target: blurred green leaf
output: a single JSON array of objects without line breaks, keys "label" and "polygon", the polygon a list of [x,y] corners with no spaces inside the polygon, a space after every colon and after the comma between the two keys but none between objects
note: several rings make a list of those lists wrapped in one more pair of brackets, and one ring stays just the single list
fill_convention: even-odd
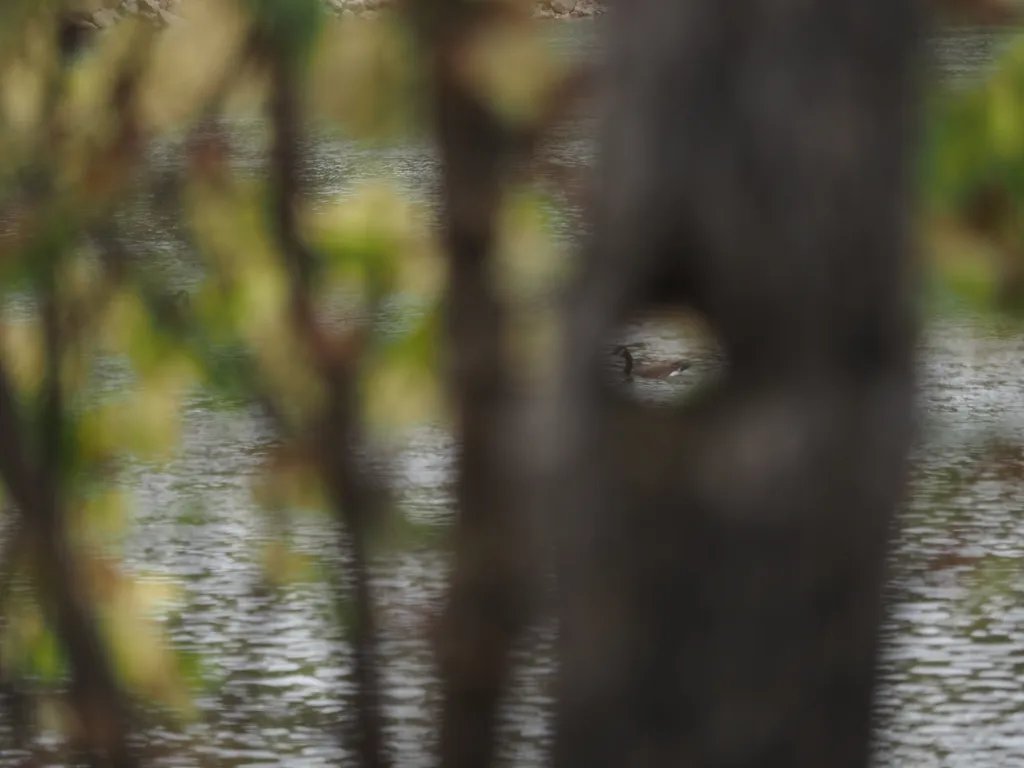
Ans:
[{"label": "blurred green leaf", "polygon": [[244,0],[258,26],[285,54],[300,60],[310,53],[319,35],[325,16],[324,4],[318,0]]}]

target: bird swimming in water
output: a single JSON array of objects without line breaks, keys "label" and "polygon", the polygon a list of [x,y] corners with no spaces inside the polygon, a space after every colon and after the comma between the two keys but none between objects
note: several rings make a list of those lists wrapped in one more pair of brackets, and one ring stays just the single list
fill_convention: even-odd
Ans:
[{"label": "bird swimming in water", "polygon": [[624,358],[624,368],[623,373],[625,378],[631,378],[635,376],[648,379],[665,379],[679,375],[684,371],[691,367],[692,363],[686,360],[669,361],[636,366],[628,347],[621,345],[616,347],[613,353]]}]

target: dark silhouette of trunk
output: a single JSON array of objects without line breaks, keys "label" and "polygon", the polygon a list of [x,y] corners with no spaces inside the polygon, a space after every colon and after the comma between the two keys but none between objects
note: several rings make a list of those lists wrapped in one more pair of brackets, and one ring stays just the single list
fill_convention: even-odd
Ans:
[{"label": "dark silhouette of trunk", "polygon": [[[61,379],[63,353],[73,342],[76,329],[67,318],[67,308],[59,303],[56,274],[62,255],[51,232],[38,236],[35,257],[43,265],[34,282],[42,320],[45,375],[31,409],[20,403],[8,370],[0,363],[0,432],[4,437],[0,455],[0,476],[19,520],[12,534],[16,544],[30,551],[30,571],[44,616],[66,652],[70,676],[67,693],[76,721],[73,743],[91,767],[131,768],[140,762],[131,742],[135,715],[105,644],[87,585],[83,583],[80,557],[68,536],[66,500],[68,416]],[[136,125],[130,110],[138,79],[132,72],[119,78],[113,92],[113,107],[119,119],[115,147],[102,160],[112,166],[128,165],[138,149]],[[54,147],[62,143],[58,108],[67,84],[64,70],[50,74],[43,106],[43,134]],[[27,175],[26,198],[42,212],[55,193],[55,168],[41,160]],[[82,22],[68,16],[54,29],[64,65],[87,40],[70,28]]]},{"label": "dark silhouette of trunk", "polygon": [[[559,521],[560,655],[555,760],[556,766],[759,766],[862,768],[868,761],[885,555],[912,434],[914,324],[908,255],[909,149],[916,111],[915,84],[920,19],[913,0],[813,0],[803,1],[638,0],[611,8],[604,121],[590,236],[581,271],[567,302],[564,359],[548,437],[557,448],[553,514]],[[686,304],[706,314],[727,355],[727,367],[712,389],[670,408],[647,405],[618,394],[600,380],[600,352],[617,324],[639,309]]]},{"label": "dark silhouette of trunk", "polygon": [[268,109],[275,133],[270,155],[273,224],[283,262],[289,273],[291,321],[313,354],[314,366],[327,395],[320,423],[311,427],[309,436],[339,530],[339,551],[347,556],[352,587],[346,592],[338,585],[337,596],[340,610],[350,601],[352,608],[351,640],[353,648],[353,675],[356,688],[354,722],[344,729],[361,768],[385,768],[390,765],[382,725],[377,623],[371,581],[368,537],[375,523],[379,521],[388,501],[382,485],[359,456],[367,450],[361,417],[357,375],[358,355],[365,329],[357,329],[333,340],[316,315],[312,297],[314,258],[301,236],[298,219],[302,138],[298,75],[294,60],[281,48],[271,60],[272,95]]},{"label": "dark silhouette of trunk", "polygon": [[137,757],[130,748],[131,712],[90,608],[90,599],[84,588],[65,523],[64,500],[61,495],[63,458],[60,443],[65,415],[59,380],[61,340],[52,282],[48,276],[43,302],[45,336],[46,376],[40,395],[41,432],[36,451],[17,408],[17,399],[7,370],[0,365],[0,429],[6,437],[0,455],[0,475],[18,511],[25,534],[16,530],[11,534],[22,539],[32,551],[32,573],[46,616],[65,649],[71,673],[69,689],[70,700],[80,724],[80,743],[75,744],[86,754],[89,765],[129,768],[138,764]]},{"label": "dark silhouette of trunk", "polygon": [[533,528],[527,511],[527,473],[521,439],[525,403],[512,372],[507,347],[507,307],[503,307],[492,255],[502,191],[516,162],[527,156],[537,140],[534,133],[513,134],[468,85],[459,70],[461,49],[487,24],[516,20],[508,5],[500,2],[452,2],[424,0],[410,7],[420,32],[431,78],[433,122],[442,162],[442,234],[448,257],[444,350],[449,389],[455,412],[458,447],[455,488],[456,519],[453,538],[453,566],[446,602],[434,638],[442,686],[440,764],[449,768],[489,766],[495,756],[498,704],[511,670],[511,648],[531,615],[539,572],[531,560]]}]

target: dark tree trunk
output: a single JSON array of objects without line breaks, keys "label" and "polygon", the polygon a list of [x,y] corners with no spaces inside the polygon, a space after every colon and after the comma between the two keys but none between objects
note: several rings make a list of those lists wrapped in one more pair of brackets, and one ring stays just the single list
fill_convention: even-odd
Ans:
[{"label": "dark tree trunk", "polygon": [[430,65],[434,127],[441,157],[442,237],[449,257],[443,347],[459,447],[456,462],[453,562],[449,588],[435,637],[443,700],[439,752],[440,764],[446,768],[483,768],[491,764],[497,751],[498,705],[510,674],[512,646],[530,617],[539,571],[530,560],[533,529],[524,503],[527,478],[521,439],[524,402],[509,364],[507,307],[503,305],[492,252],[496,244],[496,220],[503,190],[516,160],[527,155],[535,136],[513,134],[459,73],[464,48],[489,24],[518,22],[517,14],[502,1],[422,0],[412,6]]},{"label": "dark tree trunk", "polygon": [[[914,326],[908,253],[909,149],[914,123],[919,17],[913,0],[749,0],[635,0],[611,10],[607,102],[590,242],[567,308],[566,354],[550,437],[558,442],[561,639],[555,762],[557,766],[821,766],[859,768],[867,764],[885,558],[894,509],[900,500],[912,431]],[[717,385],[681,407],[654,408],[610,391],[599,376],[599,351],[616,325],[632,312],[652,304],[689,305],[703,312],[718,333],[729,363]]]},{"label": "dark tree trunk", "polygon": [[343,729],[361,768],[386,768],[392,764],[387,753],[381,713],[381,690],[378,651],[378,629],[371,582],[368,538],[387,503],[381,484],[359,459],[367,449],[360,416],[356,369],[358,348],[365,331],[361,329],[350,332],[344,340],[332,339],[318,320],[311,297],[314,257],[301,235],[298,219],[302,138],[298,95],[300,82],[292,60],[278,48],[272,63],[272,96],[269,107],[274,133],[270,165],[273,195],[273,221],[281,254],[290,278],[290,309],[292,322],[313,353],[315,368],[326,391],[326,402],[320,423],[311,429],[312,442],[339,531],[339,552],[347,554],[351,590],[337,589],[339,608],[352,604],[351,636],[356,706],[353,721]]}]

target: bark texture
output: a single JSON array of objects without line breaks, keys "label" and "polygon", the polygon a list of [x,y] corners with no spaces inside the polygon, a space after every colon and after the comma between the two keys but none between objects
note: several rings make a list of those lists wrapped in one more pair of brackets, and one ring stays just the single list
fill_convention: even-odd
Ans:
[{"label": "bark texture", "polygon": [[[912,434],[914,327],[908,250],[909,181],[920,19],[912,0],[749,0],[637,0],[612,9],[608,29],[607,92],[590,238],[579,278],[567,302],[564,366],[551,424],[558,451],[553,496],[559,529],[562,632],[555,757],[556,766],[823,766],[859,768],[867,764],[885,557]],[[601,380],[598,354],[617,324],[631,313],[652,305],[689,305],[705,314],[727,353],[728,367],[716,386],[676,408],[647,406],[611,391]]]},{"label": "bark texture", "polygon": [[481,768],[491,764],[496,754],[499,703],[510,675],[512,647],[531,614],[539,574],[530,559],[533,529],[524,503],[527,474],[521,442],[524,401],[509,362],[507,314],[495,276],[496,221],[503,189],[517,160],[529,154],[535,138],[532,132],[512,132],[471,87],[461,70],[467,45],[491,24],[522,23],[514,10],[500,0],[473,3],[456,0],[422,0],[411,7],[429,63],[433,125],[441,157],[442,235],[448,258],[443,347],[447,382],[456,422],[457,453],[452,574],[434,641],[443,688],[439,756],[445,768]]}]

